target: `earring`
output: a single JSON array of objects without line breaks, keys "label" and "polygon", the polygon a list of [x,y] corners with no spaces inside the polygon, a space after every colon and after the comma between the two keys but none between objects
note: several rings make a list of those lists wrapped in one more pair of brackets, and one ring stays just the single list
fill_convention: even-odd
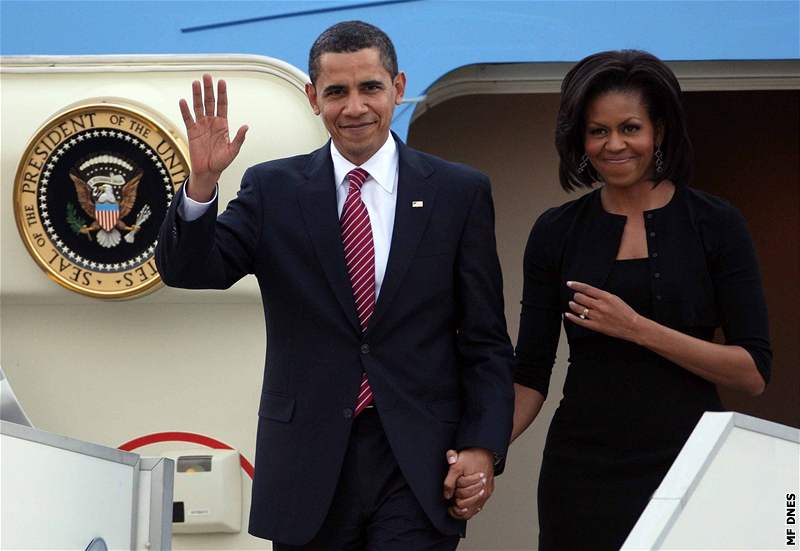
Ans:
[{"label": "earring", "polygon": [[586,153],[585,152],[581,158],[581,161],[577,169],[577,173],[580,174],[584,171],[588,163],[588,157]]},{"label": "earring", "polygon": [[660,147],[660,144],[657,144],[655,152],[655,171],[659,174],[663,172],[664,168],[663,154]]}]

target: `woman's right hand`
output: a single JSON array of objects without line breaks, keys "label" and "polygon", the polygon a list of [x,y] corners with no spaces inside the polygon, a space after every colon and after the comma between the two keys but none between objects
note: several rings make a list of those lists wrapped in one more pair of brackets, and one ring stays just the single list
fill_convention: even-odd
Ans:
[{"label": "woman's right hand", "polygon": [[237,156],[244,141],[248,126],[240,127],[233,140],[230,140],[227,116],[228,100],[225,80],[219,80],[216,101],[214,95],[213,80],[210,74],[204,74],[202,84],[195,80],[192,85],[194,118],[185,99],[181,99],[179,105],[189,140],[189,147],[191,170],[187,191],[188,196],[199,202],[206,202],[213,197],[215,187],[221,174]]}]

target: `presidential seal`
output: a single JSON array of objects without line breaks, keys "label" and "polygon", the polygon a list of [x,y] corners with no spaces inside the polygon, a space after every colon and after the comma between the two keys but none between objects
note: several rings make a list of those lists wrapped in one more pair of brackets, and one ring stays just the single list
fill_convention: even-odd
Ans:
[{"label": "presidential seal", "polygon": [[150,291],[161,282],[153,259],[159,228],[176,189],[189,174],[188,160],[176,138],[177,132],[170,132],[152,118],[134,108],[116,104],[96,103],[70,109],[46,123],[30,142],[18,168],[14,193],[16,222],[26,247],[36,262],[53,280],[72,291],[99,298],[130,298]]}]

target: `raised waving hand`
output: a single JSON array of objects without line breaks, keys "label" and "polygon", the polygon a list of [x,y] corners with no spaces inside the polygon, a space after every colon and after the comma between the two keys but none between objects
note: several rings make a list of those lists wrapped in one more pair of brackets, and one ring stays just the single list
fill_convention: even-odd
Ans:
[{"label": "raised waving hand", "polygon": [[248,126],[241,126],[232,141],[230,137],[227,116],[228,104],[226,82],[220,79],[217,86],[217,96],[215,101],[213,80],[210,74],[204,74],[202,78],[202,86],[200,80],[192,83],[194,117],[186,100],[181,99],[179,105],[189,140],[189,146],[191,170],[187,191],[190,198],[204,203],[213,197],[216,184],[221,174],[237,156],[244,141]]}]

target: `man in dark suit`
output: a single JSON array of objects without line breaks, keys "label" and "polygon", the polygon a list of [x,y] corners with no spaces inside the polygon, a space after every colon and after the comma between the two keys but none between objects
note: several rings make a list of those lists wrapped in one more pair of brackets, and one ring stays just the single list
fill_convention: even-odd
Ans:
[{"label": "man in dark suit", "polygon": [[[453,550],[469,519],[491,495],[492,477],[507,452],[513,411],[512,352],[506,329],[489,180],[477,171],[410,149],[389,131],[393,111],[402,99],[405,86],[390,39],[379,29],[361,22],[344,22],[327,29],[311,47],[307,93],[313,111],[322,118],[333,140],[310,154],[263,163],[246,170],[238,195],[216,218],[216,183],[244,142],[246,126],[229,140],[226,83],[219,80],[216,103],[211,76],[193,84],[193,114],[184,100],[180,104],[190,141],[191,175],[172,205],[161,229],[156,257],[161,277],[169,285],[191,288],[227,288],[246,274],[256,274],[261,289],[269,340],[261,401],[249,532],[273,540],[275,549]],[[452,498],[456,477],[486,487],[465,507],[457,509],[445,498]]]}]

